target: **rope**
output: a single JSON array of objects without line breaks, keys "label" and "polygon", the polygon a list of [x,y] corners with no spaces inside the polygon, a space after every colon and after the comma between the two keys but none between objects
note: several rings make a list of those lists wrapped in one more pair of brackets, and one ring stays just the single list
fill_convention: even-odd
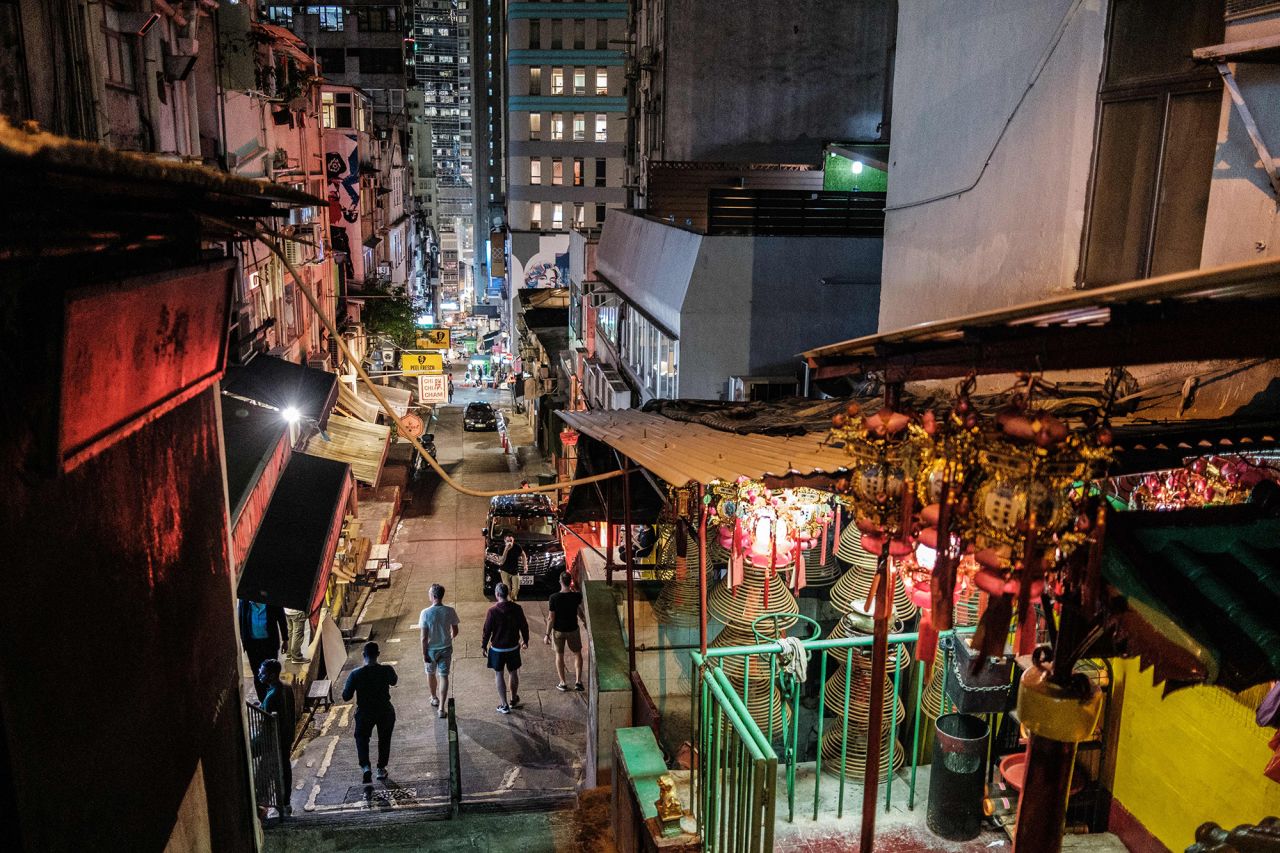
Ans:
[{"label": "rope", "polygon": [[780,655],[778,678],[785,683],[789,680],[793,684],[798,685],[806,680],[809,657],[809,653],[800,638],[792,636],[783,636],[776,641],[784,648]]},{"label": "rope", "polygon": [[348,348],[332,319],[327,316],[310,286],[289,261],[278,244],[259,229],[247,229],[234,223],[223,223],[261,242],[280,259],[320,321],[326,328],[346,359],[354,366],[358,376],[381,406],[383,411],[396,426],[398,433],[408,439],[421,458],[436,472],[447,485],[460,493],[472,496],[488,498],[526,492],[549,492],[615,478],[625,473],[621,470],[543,486],[529,486],[522,488],[488,491],[469,488],[454,480],[426,450],[416,437],[410,436],[380,390]]}]

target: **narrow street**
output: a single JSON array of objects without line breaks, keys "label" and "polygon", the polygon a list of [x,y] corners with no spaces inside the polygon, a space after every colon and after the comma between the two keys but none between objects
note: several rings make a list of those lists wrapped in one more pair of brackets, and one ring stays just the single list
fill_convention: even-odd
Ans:
[{"label": "narrow street", "polygon": [[[522,601],[530,625],[531,643],[520,672],[523,707],[508,716],[498,715],[494,679],[479,651],[483,619],[490,602],[482,596],[482,529],[486,518],[488,500],[459,494],[443,484],[434,472],[425,472],[412,487],[391,543],[392,586],[373,593],[362,612],[357,633],[381,643],[383,662],[396,666],[400,681],[392,693],[397,715],[388,778],[367,792],[361,782],[352,735],[354,704],[341,701],[340,690],[350,669],[361,664],[361,643],[350,644],[348,665],[333,683],[335,703],[331,711],[317,713],[302,737],[303,747],[295,753],[293,804],[296,823],[324,816],[334,818],[401,809],[423,809],[443,815],[449,806],[447,721],[436,718],[422,665],[417,624],[431,584],[440,583],[446,587],[446,603],[456,607],[462,624],[455,646],[451,693],[455,696],[464,806],[518,809],[573,801],[579,781],[585,740],[586,695],[557,692],[552,649],[541,642],[546,623],[545,600]],[[442,406],[433,428],[441,465],[469,486],[480,489],[512,488],[538,471],[519,469],[514,448],[532,441],[525,420],[506,409],[514,451],[505,454],[496,432],[463,432],[462,407],[471,400],[510,401],[509,392],[463,388],[459,380],[453,406]]]}]

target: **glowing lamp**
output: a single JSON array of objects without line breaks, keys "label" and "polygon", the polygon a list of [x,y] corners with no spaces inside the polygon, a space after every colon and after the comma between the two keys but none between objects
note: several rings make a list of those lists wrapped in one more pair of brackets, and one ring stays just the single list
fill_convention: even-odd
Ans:
[{"label": "glowing lamp", "polygon": [[300,419],[301,416],[299,411],[294,406],[289,406],[281,411],[282,418],[288,423],[291,424],[297,423]]}]

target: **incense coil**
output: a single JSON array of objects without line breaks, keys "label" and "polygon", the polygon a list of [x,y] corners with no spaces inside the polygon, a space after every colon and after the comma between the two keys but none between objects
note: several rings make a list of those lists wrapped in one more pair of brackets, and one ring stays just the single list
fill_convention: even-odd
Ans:
[{"label": "incense coil", "polygon": [[[849,739],[846,753],[845,778],[864,779],[867,762],[867,740],[865,732],[856,733],[851,725],[848,733]],[[844,732],[843,723],[836,719],[823,736],[821,750],[823,761],[823,771],[836,775],[840,775],[841,743]],[[888,749],[889,738],[885,736],[881,742],[879,766],[881,779],[885,779],[890,772]],[[894,740],[893,772],[902,768],[904,761],[904,752],[901,742]]]},{"label": "incense coil", "polygon": [[[892,676],[893,672],[907,665],[911,659],[904,644],[898,643],[889,646],[886,662],[886,671]],[[846,620],[841,619],[827,635],[826,639],[843,639],[872,635],[851,629]],[[863,648],[853,648],[853,665],[871,667],[872,648],[870,646]],[[847,656],[845,649],[831,648],[826,651],[835,661],[843,663]]]},{"label": "incense coil", "polygon": [[[766,581],[765,575],[767,570],[756,568],[748,564],[743,567],[743,581],[736,587],[731,589],[724,580],[719,582],[708,595],[708,612],[723,624],[739,626],[750,634],[753,623],[758,617],[772,615],[784,616],[777,621],[777,629],[785,629],[795,624],[796,619],[791,614],[798,613],[798,605],[793,595],[778,575],[771,572]],[[762,629],[766,624],[773,630],[774,621],[767,620],[761,623]],[[766,606],[765,597],[766,587],[768,591],[768,601]]]},{"label": "incense coil", "polygon": [[[753,673],[749,689],[749,694],[744,703],[751,717],[767,736],[771,719],[775,734],[779,733],[790,717],[790,710],[782,702],[780,692],[776,690],[770,690],[767,674],[758,680]],[[741,700],[744,682],[740,675],[735,676],[724,664],[735,658],[725,658],[720,661],[721,667],[733,686],[737,695]]]},{"label": "incense coil", "polygon": [[[862,554],[871,559],[872,563],[868,566],[865,557],[853,563],[835,583],[829,594],[831,603],[842,612],[847,613],[853,611],[855,603],[860,607],[864,606],[871,591],[876,572],[874,557],[863,550]],[[900,618],[907,622],[917,615],[919,609],[912,601],[899,572],[891,572],[893,587],[892,601],[894,613]],[[847,562],[842,558],[838,558],[843,562]]]},{"label": "incense coil", "polygon": [[[871,685],[870,670],[854,666],[850,680],[849,707],[848,720],[862,732],[870,727],[871,702]],[[845,676],[842,668],[827,679],[824,689],[824,699],[827,711],[838,717],[844,717],[844,696]],[[891,680],[886,680],[886,686],[881,702],[883,708],[882,727],[886,732],[893,727],[894,721],[901,724],[906,714],[905,704],[893,692]]]},{"label": "incense coil", "polygon": [[675,564],[672,579],[666,580],[653,608],[658,623],[688,627],[697,626],[700,622],[699,616],[700,582],[701,576],[697,541],[691,536],[686,541],[685,567],[682,574],[673,544],[669,551]]}]

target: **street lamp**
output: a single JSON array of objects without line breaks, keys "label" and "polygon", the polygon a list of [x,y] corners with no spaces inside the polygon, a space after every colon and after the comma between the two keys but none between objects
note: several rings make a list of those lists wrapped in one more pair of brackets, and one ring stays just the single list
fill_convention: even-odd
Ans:
[{"label": "street lamp", "polygon": [[295,424],[299,421],[301,416],[299,410],[292,406],[288,406],[281,411],[282,418],[289,424]]}]

